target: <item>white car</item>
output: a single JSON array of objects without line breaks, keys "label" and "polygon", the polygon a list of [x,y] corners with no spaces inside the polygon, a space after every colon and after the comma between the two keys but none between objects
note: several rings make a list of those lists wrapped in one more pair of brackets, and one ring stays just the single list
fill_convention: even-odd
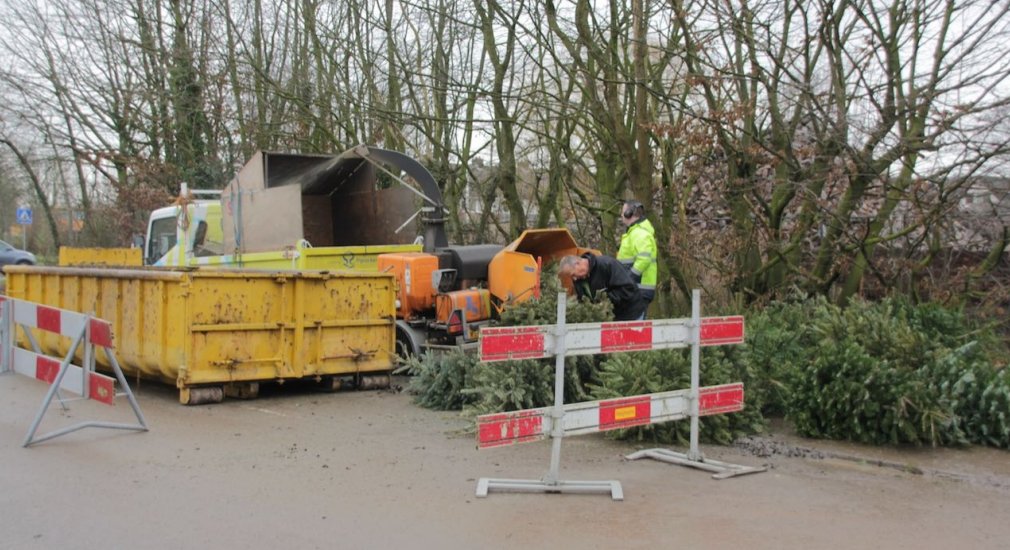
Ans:
[{"label": "white car", "polygon": [[32,265],[36,264],[36,258],[32,253],[17,248],[4,241],[0,240],[0,267],[7,265]]}]

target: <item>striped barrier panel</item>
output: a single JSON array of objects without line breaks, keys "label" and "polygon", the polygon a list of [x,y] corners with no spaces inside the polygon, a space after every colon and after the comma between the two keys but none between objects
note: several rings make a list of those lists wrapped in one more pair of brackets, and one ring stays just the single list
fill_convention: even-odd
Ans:
[{"label": "striped barrier panel", "polygon": [[[24,442],[25,447],[87,427],[93,427],[147,431],[146,423],[134,396],[115,357],[111,324],[104,320],[80,313],[33,303],[0,295],[0,373],[11,371],[49,383],[50,388],[31,426]],[[130,424],[96,421],[86,421],[36,437],[36,432],[53,398],[59,396],[59,390],[64,390],[107,405],[113,405],[116,397],[122,395],[127,397],[136,416],[137,424]],[[55,358],[42,353],[32,331],[41,331],[60,335],[73,341],[66,356],[62,358]],[[112,365],[115,378],[95,371],[95,348],[103,348]],[[22,333],[33,349],[25,349],[17,345],[17,327],[21,327]],[[83,345],[84,366],[73,365],[72,360]],[[118,381],[123,391],[117,394],[115,385]],[[59,397],[64,407],[67,401]]]},{"label": "striped barrier panel", "polygon": [[[690,389],[685,389],[616,399],[568,404],[563,407],[565,413],[561,422],[561,428],[566,436],[578,435],[626,428],[682,419],[690,416]],[[540,440],[550,436],[554,427],[554,421],[551,415],[553,406],[511,412],[482,415],[477,417],[477,429],[478,447],[482,449]],[[744,392],[742,383],[700,387],[700,416],[740,411],[744,404]]]},{"label": "striped barrier panel", "polygon": [[[688,347],[691,343],[691,319],[666,319],[658,320],[569,324],[565,326],[565,352],[567,356],[600,354],[635,351],[647,351]],[[557,325],[539,325],[535,326],[482,328],[479,343],[482,362],[545,358],[554,356],[558,347]],[[710,346],[743,343],[745,338],[743,316],[724,317],[702,318],[701,323],[701,346]]]},{"label": "striped barrier panel", "polygon": [[[11,300],[13,311],[13,323],[29,329],[36,329],[61,335],[70,338],[75,338],[83,332],[86,338],[82,343],[86,345],[97,345],[108,349],[112,349],[111,326],[108,322],[73,312],[27,302]],[[68,363],[68,375],[62,378],[59,388],[112,405],[115,395],[114,378],[98,373],[90,373],[86,387],[84,381],[86,377],[81,367]],[[61,360],[27,350],[12,346],[9,351],[13,354],[11,366],[14,371],[52,384],[60,372]],[[8,301],[5,297],[0,297],[0,301]]]},{"label": "striped barrier panel", "polygon": [[[67,364],[67,374],[60,379],[59,388],[107,404],[112,405],[116,396],[115,389],[115,379],[106,375],[98,373],[90,373],[85,384],[84,368],[71,364]],[[35,353],[24,349],[16,348],[13,352],[13,371],[52,384],[56,381],[61,369],[61,361],[45,355]]]},{"label": "striped barrier panel", "polygon": [[[700,291],[694,290],[691,318],[624,322],[565,324],[566,294],[558,294],[557,325],[482,328],[478,346],[482,362],[555,357],[555,405],[550,407],[484,415],[477,418],[477,445],[479,450],[553,438],[550,470],[542,480],[525,480],[480,478],[476,495],[484,498],[491,489],[526,492],[569,493],[610,493],[614,500],[623,500],[623,490],[618,481],[563,481],[558,478],[562,437],[631,427],[687,418],[691,418],[691,448],[687,455],[659,449],[629,454],[628,459],[647,457],[714,471],[718,479],[765,470],[705,459],[698,449],[698,417],[743,410],[744,392],[742,382],[700,388],[700,347],[743,343],[745,338],[744,318],[740,316],[700,318]],[[564,360],[566,356],[669,349],[692,347],[691,387],[687,389],[591,402],[564,404]]]}]

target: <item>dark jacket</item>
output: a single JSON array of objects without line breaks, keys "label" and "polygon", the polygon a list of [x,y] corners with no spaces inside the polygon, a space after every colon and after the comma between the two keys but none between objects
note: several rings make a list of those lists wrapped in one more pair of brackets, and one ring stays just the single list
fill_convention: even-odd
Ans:
[{"label": "dark jacket", "polygon": [[587,253],[582,255],[589,260],[589,273],[587,278],[574,282],[575,289],[580,298],[594,299],[598,291],[604,290],[612,303],[615,319],[619,321],[634,320],[639,318],[648,306],[648,302],[641,296],[637,285],[632,279],[627,268],[614,258],[609,256],[598,256],[591,253]]}]

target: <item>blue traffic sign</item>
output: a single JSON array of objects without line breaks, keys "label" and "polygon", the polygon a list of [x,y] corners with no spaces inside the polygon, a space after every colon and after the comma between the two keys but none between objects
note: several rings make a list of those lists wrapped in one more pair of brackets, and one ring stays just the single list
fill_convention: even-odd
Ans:
[{"label": "blue traffic sign", "polygon": [[33,222],[33,215],[31,207],[19,207],[16,211],[16,215],[17,223],[21,225],[31,225]]}]

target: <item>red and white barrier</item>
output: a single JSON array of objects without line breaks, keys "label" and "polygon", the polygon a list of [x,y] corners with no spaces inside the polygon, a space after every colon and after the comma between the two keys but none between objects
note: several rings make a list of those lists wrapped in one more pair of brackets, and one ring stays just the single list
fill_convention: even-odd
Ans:
[{"label": "red and white barrier", "polygon": [[[692,318],[688,319],[599,323],[565,324],[566,294],[558,296],[558,321],[557,325],[482,328],[479,346],[482,361],[496,361],[556,357],[555,406],[479,416],[477,420],[478,449],[482,449],[553,438],[551,466],[543,480],[525,480],[480,478],[476,495],[484,498],[491,489],[530,492],[567,493],[610,493],[614,500],[623,500],[623,491],[618,481],[562,481],[558,479],[561,438],[568,436],[632,427],[687,418],[691,418],[691,449],[687,455],[664,450],[650,450],[628,455],[629,459],[646,457],[697,467],[716,472],[714,477],[722,478],[765,470],[704,459],[698,448],[698,417],[742,410],[744,403],[743,383],[737,383],[699,388],[700,347],[742,343],[745,337],[743,316],[700,318],[700,291],[693,292]],[[564,360],[566,356],[679,348],[692,347],[691,388],[674,391],[564,405]]]},{"label": "red and white barrier", "polygon": [[[659,320],[569,324],[565,326],[565,355],[594,355],[619,352],[661,350],[687,347],[692,343],[691,319],[667,319]],[[482,362],[546,358],[557,354],[558,342],[556,337],[557,325],[540,325],[534,326],[482,328],[479,344]],[[701,346],[708,346],[743,343],[745,338],[743,316],[705,318],[701,320]]]},{"label": "red and white barrier", "polygon": [[[616,399],[568,404],[563,407],[565,413],[560,424],[565,436],[569,436],[627,428],[682,419],[690,416],[690,389],[685,389]],[[554,421],[551,415],[553,406],[511,412],[482,415],[477,418],[478,449],[497,447],[545,439],[553,431]],[[735,383],[700,388],[700,416],[705,416],[743,410],[744,400],[743,383]]]},{"label": "red and white barrier", "polygon": [[[115,357],[111,326],[107,321],[84,314],[6,297],[0,295],[0,373],[12,371],[49,383],[50,388],[25,439],[24,447],[87,427],[95,427],[147,431],[146,422]],[[58,396],[61,389],[78,394],[83,397],[113,406],[116,395],[126,395],[137,418],[137,424],[86,421],[36,437],[38,427],[53,398]],[[66,356],[62,358],[55,358],[42,353],[32,331],[41,331],[60,335],[73,341]],[[115,378],[95,371],[95,346],[104,349],[112,365]],[[18,347],[16,334],[18,325],[31,346],[31,350]],[[77,351],[83,344],[84,366],[71,364]],[[118,381],[123,390],[121,394],[116,393],[114,384]],[[67,400],[59,398],[64,407]]]},{"label": "red and white barrier", "polygon": [[13,322],[28,328],[34,328],[71,338],[75,338],[87,328],[85,344],[92,344],[107,348],[113,348],[111,325],[106,321],[79,313],[24,301],[0,297],[0,301],[9,300],[16,305],[13,311]]},{"label": "red and white barrier", "polygon": [[[58,384],[60,388],[97,401],[112,405],[115,397],[115,379],[100,373],[89,373],[86,387],[84,369],[72,364],[67,364],[67,373]],[[35,353],[24,349],[16,348],[13,352],[13,371],[52,384],[56,381],[61,369],[61,362],[48,356]]]}]

